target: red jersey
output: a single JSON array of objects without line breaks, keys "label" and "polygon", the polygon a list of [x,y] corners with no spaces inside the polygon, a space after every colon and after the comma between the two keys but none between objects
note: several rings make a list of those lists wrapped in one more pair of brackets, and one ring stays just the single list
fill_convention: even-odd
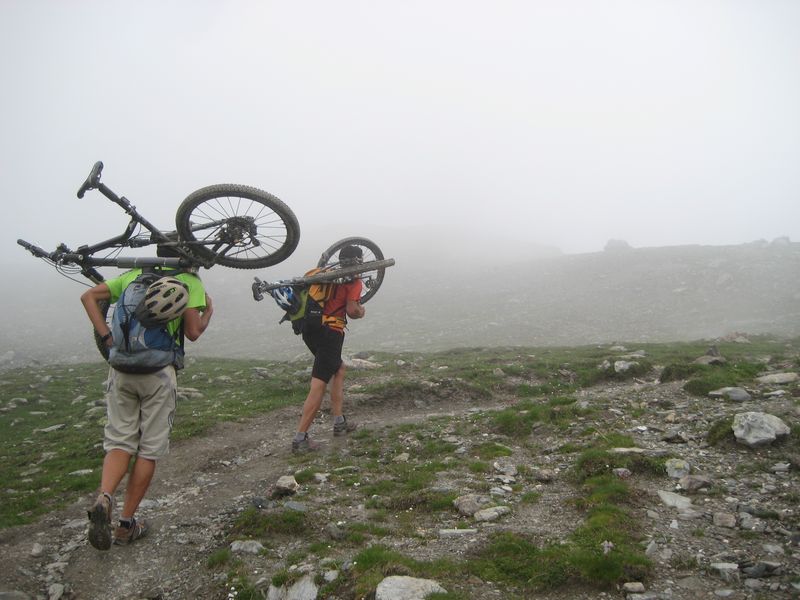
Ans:
[{"label": "red jersey", "polygon": [[330,298],[326,301],[323,309],[322,324],[342,333],[347,323],[346,312],[346,308],[348,300],[360,301],[363,284],[361,279],[357,278],[352,281],[344,284],[339,284],[335,285]]}]

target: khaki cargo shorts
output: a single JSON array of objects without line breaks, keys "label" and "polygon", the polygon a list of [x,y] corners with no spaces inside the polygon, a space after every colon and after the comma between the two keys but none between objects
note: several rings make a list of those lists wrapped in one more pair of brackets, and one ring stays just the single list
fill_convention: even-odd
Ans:
[{"label": "khaki cargo shorts", "polygon": [[104,450],[120,449],[143,458],[155,460],[167,454],[169,450],[169,437],[173,424],[177,401],[177,391],[176,374],[174,367],[168,366],[152,374],[129,374],[110,369],[108,389],[107,423],[105,427]]}]

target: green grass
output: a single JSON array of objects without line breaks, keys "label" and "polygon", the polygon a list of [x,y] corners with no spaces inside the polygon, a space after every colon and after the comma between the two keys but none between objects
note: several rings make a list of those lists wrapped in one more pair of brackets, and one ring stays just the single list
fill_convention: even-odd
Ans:
[{"label": "green grass", "polygon": [[305,513],[292,510],[285,510],[277,512],[262,512],[254,508],[248,508],[237,517],[232,527],[230,534],[231,539],[260,539],[268,541],[275,536],[285,536],[304,535],[309,527],[309,518]]}]

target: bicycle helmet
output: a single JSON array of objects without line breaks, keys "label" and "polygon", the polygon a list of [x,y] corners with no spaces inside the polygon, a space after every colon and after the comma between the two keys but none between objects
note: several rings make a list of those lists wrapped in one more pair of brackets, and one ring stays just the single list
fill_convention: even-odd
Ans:
[{"label": "bicycle helmet", "polygon": [[188,287],[181,281],[173,277],[162,277],[150,285],[146,291],[145,296],[137,306],[134,313],[135,317],[147,328],[163,325],[181,316],[187,307],[189,298]]},{"label": "bicycle helmet", "polygon": [[295,313],[301,308],[301,301],[300,299],[291,286],[283,286],[270,291],[271,294],[280,308],[290,313]]},{"label": "bicycle helmet", "polygon": [[360,264],[363,262],[363,251],[361,247],[354,245],[348,245],[341,249],[339,253],[339,261],[341,265],[346,266]]}]

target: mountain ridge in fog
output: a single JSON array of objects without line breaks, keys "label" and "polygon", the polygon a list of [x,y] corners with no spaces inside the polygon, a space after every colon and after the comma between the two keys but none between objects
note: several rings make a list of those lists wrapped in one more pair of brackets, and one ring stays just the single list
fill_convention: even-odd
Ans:
[{"label": "mountain ridge in fog", "polygon": [[[619,249],[569,255],[542,246],[529,253],[516,252],[491,261],[476,245],[473,254],[436,252],[434,242],[420,243],[405,252],[391,250],[393,243],[381,244],[386,256],[397,259],[396,265],[387,270],[383,288],[367,306],[367,318],[350,324],[345,350],[429,351],[468,346],[535,346],[578,345],[614,342],[661,342],[716,338],[736,331],[753,334],[800,336],[800,244],[785,240],[727,246],[679,246]],[[211,327],[198,343],[188,345],[188,355],[284,359],[307,356],[301,338],[292,334],[288,324],[278,325],[282,313],[270,299],[255,303],[249,290],[254,275],[266,279],[277,276],[279,266],[262,273],[219,268],[202,273],[217,307]],[[83,289],[41,269],[20,269],[17,281],[50,292],[48,300],[36,294],[14,312],[20,317],[4,324],[2,363],[8,367],[35,362],[78,362],[100,358],[92,344],[90,328],[78,298]]]}]

